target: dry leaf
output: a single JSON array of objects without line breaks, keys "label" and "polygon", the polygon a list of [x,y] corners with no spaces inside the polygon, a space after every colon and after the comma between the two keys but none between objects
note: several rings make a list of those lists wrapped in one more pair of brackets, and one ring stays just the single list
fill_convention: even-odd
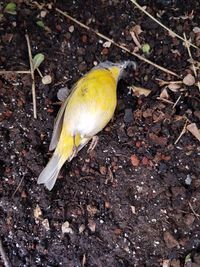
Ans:
[{"label": "dry leaf", "polygon": [[198,27],[194,27],[193,30],[194,33],[200,33],[200,28]]},{"label": "dry leaf", "polygon": [[47,12],[48,11],[42,10],[40,13],[41,18],[44,18],[46,16]]},{"label": "dry leaf", "polygon": [[169,95],[166,88],[164,88],[161,93],[160,95],[160,99],[169,99]]},{"label": "dry leaf", "polygon": [[110,48],[110,47],[112,43],[109,41],[107,41],[103,43],[103,47],[106,48]]},{"label": "dry leaf", "polygon": [[42,224],[47,232],[48,230],[49,232],[50,228],[48,219],[44,219],[42,222]]},{"label": "dry leaf", "polygon": [[82,261],[82,266],[84,267],[86,264],[86,255],[84,253]]},{"label": "dry leaf", "polygon": [[147,97],[151,92],[151,90],[145,88],[139,87],[132,85],[134,86],[127,87],[132,90],[135,95],[139,97],[139,96],[143,95]]},{"label": "dry leaf", "polygon": [[195,79],[193,75],[189,74],[188,74],[184,77],[183,82],[184,84],[188,86],[191,86],[195,84]]},{"label": "dry leaf", "polygon": [[97,207],[91,205],[87,205],[87,208],[88,214],[90,217],[94,217],[94,216],[98,211]]},{"label": "dry leaf", "polygon": [[42,215],[42,212],[38,204],[37,204],[35,209],[34,210],[34,218],[37,219],[41,219]]},{"label": "dry leaf", "polygon": [[179,51],[180,50],[175,49],[171,49],[171,51],[173,54],[177,54],[180,58],[181,55]]},{"label": "dry leaf", "polygon": [[137,156],[133,154],[131,157],[131,162],[134,167],[138,167],[138,166],[140,162]]},{"label": "dry leaf", "polygon": [[198,139],[199,142],[200,140],[200,130],[197,128],[196,123],[192,123],[190,124],[186,127],[189,132],[197,139]]},{"label": "dry leaf", "polygon": [[88,223],[88,228],[92,231],[90,232],[95,232],[96,228],[96,224],[93,220],[89,220]]},{"label": "dry leaf", "polygon": [[143,32],[140,25],[135,25],[135,26],[131,28],[130,32],[134,32],[136,35],[137,36],[138,36]]},{"label": "dry leaf", "polygon": [[73,234],[73,232],[72,228],[69,227],[69,223],[67,220],[64,224],[63,222],[61,229],[63,234],[66,233]]},{"label": "dry leaf", "polygon": [[163,236],[165,243],[167,247],[167,248],[171,249],[175,247],[179,246],[179,245],[178,241],[174,238],[175,237],[170,234],[172,233],[170,233],[167,231],[165,231]]},{"label": "dry leaf", "polygon": [[164,261],[163,259],[162,267],[170,267],[170,260],[166,259]]},{"label": "dry leaf", "polygon": [[136,35],[133,31],[130,31],[131,36],[135,44],[138,48],[141,48],[141,45]]},{"label": "dry leaf", "polygon": [[135,214],[136,214],[136,211],[135,206],[130,206],[131,208],[132,213]]},{"label": "dry leaf", "polygon": [[171,83],[167,86],[171,91],[176,92],[178,91],[179,88],[180,90],[181,86],[180,84]]},{"label": "dry leaf", "polygon": [[168,145],[167,144],[167,140],[168,141],[166,137],[159,136],[153,133],[149,133],[149,137],[152,142],[157,145],[164,146]]},{"label": "dry leaf", "polygon": [[180,18],[184,20],[190,19],[191,21],[194,17],[194,10],[193,10],[188,14],[183,15],[185,16],[181,16],[177,19],[181,19]]},{"label": "dry leaf", "polygon": [[84,224],[81,224],[79,228],[79,233],[82,233],[85,229],[86,228]]}]

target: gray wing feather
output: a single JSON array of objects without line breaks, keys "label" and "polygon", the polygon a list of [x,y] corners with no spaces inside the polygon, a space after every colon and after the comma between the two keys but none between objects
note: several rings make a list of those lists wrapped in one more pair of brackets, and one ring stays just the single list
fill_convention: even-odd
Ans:
[{"label": "gray wing feather", "polygon": [[53,132],[49,148],[50,152],[51,151],[55,149],[59,140],[62,128],[63,121],[66,107],[70,98],[71,97],[73,93],[76,89],[77,84],[75,84],[72,89],[69,95],[63,103],[59,111],[55,120]]},{"label": "gray wing feather", "polygon": [[50,152],[51,151],[55,149],[59,140],[60,134],[62,129],[62,125],[64,116],[65,109],[68,101],[66,100],[62,105],[58,113],[55,121],[54,126],[53,132],[49,148]]},{"label": "gray wing feather", "polygon": [[50,190],[52,189],[55,183],[59,173],[60,169],[63,166],[59,166],[60,156],[54,153],[52,157],[45,168],[43,170],[38,178],[37,184],[43,184]]}]

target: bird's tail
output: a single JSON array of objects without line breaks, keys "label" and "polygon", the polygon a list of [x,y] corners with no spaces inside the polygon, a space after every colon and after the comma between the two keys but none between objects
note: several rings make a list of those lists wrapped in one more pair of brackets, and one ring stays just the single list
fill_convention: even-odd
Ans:
[{"label": "bird's tail", "polygon": [[62,130],[59,141],[52,157],[45,168],[44,169],[41,173],[38,179],[37,183],[39,184],[43,184],[50,190],[52,189],[55,183],[58,176],[59,172],[66,160],[70,161],[76,154],[74,152],[74,144],[78,148],[80,144],[81,140],[80,136],[78,133],[75,137],[75,141],[71,134],[68,132],[66,127],[62,129]]},{"label": "bird's tail", "polygon": [[52,189],[54,186],[60,170],[65,161],[65,160],[63,157],[56,153],[56,151],[55,151],[52,157],[45,168],[44,169],[39,176],[37,183],[40,184],[44,184],[48,190],[52,190]]}]

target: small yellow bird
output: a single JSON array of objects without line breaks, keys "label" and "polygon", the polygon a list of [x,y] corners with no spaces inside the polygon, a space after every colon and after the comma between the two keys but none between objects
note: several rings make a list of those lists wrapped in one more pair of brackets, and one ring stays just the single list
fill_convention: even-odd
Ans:
[{"label": "small yellow bird", "polygon": [[41,173],[38,179],[38,184],[43,184],[50,190],[53,188],[61,168],[66,160],[71,161],[84,146],[99,132],[106,126],[113,116],[117,102],[117,85],[119,80],[122,76],[123,70],[129,65],[137,66],[131,61],[126,61],[122,63],[114,63],[107,61],[101,63],[92,69],[75,84],[70,94],[62,105],[57,116],[50,145],[49,150],[55,150],[53,155],[47,165]]}]

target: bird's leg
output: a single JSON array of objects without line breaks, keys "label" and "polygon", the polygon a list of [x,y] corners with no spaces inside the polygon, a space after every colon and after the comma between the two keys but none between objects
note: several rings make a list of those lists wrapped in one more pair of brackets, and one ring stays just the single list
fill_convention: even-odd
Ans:
[{"label": "bird's leg", "polygon": [[76,145],[76,139],[75,141],[76,135],[73,135],[73,148],[72,153],[68,160],[69,161],[70,161],[75,157],[77,156],[78,151],[78,147]]},{"label": "bird's leg", "polygon": [[100,138],[96,135],[92,137],[92,140],[88,149],[87,152],[88,153],[95,149],[95,148],[98,143],[99,139]]},{"label": "bird's leg", "polygon": [[76,135],[73,135],[73,157],[75,157],[77,155],[78,151],[78,147],[76,145]]}]

